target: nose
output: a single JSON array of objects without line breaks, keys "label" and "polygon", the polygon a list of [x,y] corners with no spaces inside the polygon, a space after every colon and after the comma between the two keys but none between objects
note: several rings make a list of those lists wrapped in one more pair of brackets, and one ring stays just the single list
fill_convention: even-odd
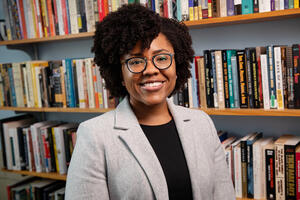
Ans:
[{"label": "nose", "polygon": [[147,63],[146,68],[143,72],[143,75],[152,75],[157,74],[159,73],[159,69],[157,68],[156,68],[151,59],[147,59]]}]

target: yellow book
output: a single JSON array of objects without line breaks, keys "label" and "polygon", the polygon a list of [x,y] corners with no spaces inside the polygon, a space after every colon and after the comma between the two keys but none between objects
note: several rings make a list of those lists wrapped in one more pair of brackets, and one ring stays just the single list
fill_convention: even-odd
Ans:
[{"label": "yellow book", "polygon": [[294,8],[299,8],[299,0],[294,0]]},{"label": "yellow book", "polygon": [[53,144],[54,151],[55,161],[56,167],[56,171],[59,172],[59,167],[57,153],[56,145],[55,134],[55,129],[54,131],[55,127],[53,127],[51,128],[52,132]]},{"label": "yellow book", "polygon": [[48,65],[48,61],[32,61],[31,64],[32,83],[33,87],[34,103],[34,107],[39,107],[39,96],[41,96],[37,93],[41,91],[38,91],[38,84],[37,86],[38,80],[36,78],[36,72],[35,68],[40,67],[47,67]]},{"label": "yellow book", "polygon": [[189,20],[192,21],[194,20],[194,8],[193,7],[189,7]]}]

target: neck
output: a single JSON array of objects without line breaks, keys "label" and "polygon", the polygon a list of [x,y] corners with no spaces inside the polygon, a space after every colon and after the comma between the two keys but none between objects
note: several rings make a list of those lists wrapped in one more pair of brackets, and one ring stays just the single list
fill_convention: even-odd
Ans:
[{"label": "neck", "polygon": [[146,105],[139,102],[134,102],[130,101],[130,104],[140,124],[147,125],[159,125],[167,123],[172,119],[171,115],[168,109],[167,101],[165,99],[165,101],[159,104],[151,105]]}]

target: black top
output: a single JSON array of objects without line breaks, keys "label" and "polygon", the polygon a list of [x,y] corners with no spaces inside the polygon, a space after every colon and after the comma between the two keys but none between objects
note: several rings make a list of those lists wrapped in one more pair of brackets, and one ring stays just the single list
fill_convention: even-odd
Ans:
[{"label": "black top", "polygon": [[184,153],[182,147],[175,124],[173,120],[172,120],[166,124],[155,126],[141,125],[141,127],[153,148],[159,161],[162,167],[167,182],[169,195],[169,200],[193,200],[192,191],[190,177]]}]

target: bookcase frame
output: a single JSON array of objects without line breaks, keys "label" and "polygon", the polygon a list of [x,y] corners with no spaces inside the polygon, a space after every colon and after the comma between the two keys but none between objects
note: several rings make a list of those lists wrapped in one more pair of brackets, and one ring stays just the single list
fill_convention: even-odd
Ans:
[{"label": "bookcase frame", "polygon": [[[189,21],[183,22],[191,29],[200,29],[210,27],[224,26],[228,25],[239,24],[255,23],[267,21],[280,20],[300,17],[300,7],[295,9],[291,9],[267,12],[263,13],[257,13],[224,17],[206,19],[194,21]],[[68,35],[48,37],[28,39],[4,41],[0,41],[0,46],[6,46],[11,49],[19,49],[25,51],[32,59],[38,59],[38,51],[37,44],[41,43],[71,40],[89,39],[93,37],[95,33],[89,32],[73,34]],[[223,109],[209,108],[207,109],[200,109],[210,115],[244,116],[289,116],[300,117],[300,109],[271,110],[257,109]],[[10,110],[20,112],[62,112],[85,113],[102,113],[110,111],[111,109],[69,108],[41,108],[7,107],[0,107],[0,110]],[[48,178],[58,180],[66,180],[66,175],[61,175],[57,173],[41,173],[25,171],[18,171],[2,169],[3,172],[17,173],[18,174]],[[248,198],[237,198],[237,200],[245,200]]]}]

